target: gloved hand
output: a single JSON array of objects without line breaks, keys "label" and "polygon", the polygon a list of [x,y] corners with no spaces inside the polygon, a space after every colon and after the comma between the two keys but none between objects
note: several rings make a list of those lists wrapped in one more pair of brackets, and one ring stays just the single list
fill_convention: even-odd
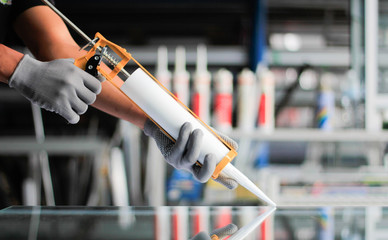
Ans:
[{"label": "gloved hand", "polygon": [[85,113],[89,105],[93,103],[96,99],[96,95],[100,93],[101,89],[101,85],[100,81],[84,71],[75,66],[73,59],[59,59],[47,62],[42,62],[34,59],[26,54],[19,63],[9,81],[9,86],[15,89],[32,102],[49,111],[55,112],[65,118],[69,123],[74,124],[78,122],[80,118],[79,115]]},{"label": "gloved hand", "polygon": [[[178,169],[183,169],[192,173],[195,179],[203,183],[208,181],[215,169],[217,163],[214,154],[207,154],[201,167],[200,167],[195,164],[199,158],[203,135],[202,131],[199,129],[192,130],[192,125],[188,122],[182,125],[177,139],[175,143],[162,132],[152,121],[148,119],[145,124],[144,129],[144,133],[155,140],[158,147],[164,157],[169,164]],[[237,182],[227,177],[221,173],[217,180],[219,182],[232,190],[237,186]],[[234,141],[228,138],[227,142],[234,142]],[[238,145],[235,142],[234,147]]]},{"label": "gloved hand", "polygon": [[215,229],[211,234],[210,232],[210,236],[205,232],[201,232],[194,236],[191,240],[215,240],[222,239],[226,237],[235,233],[238,229],[238,228],[235,224],[231,223],[224,227],[217,229]]}]

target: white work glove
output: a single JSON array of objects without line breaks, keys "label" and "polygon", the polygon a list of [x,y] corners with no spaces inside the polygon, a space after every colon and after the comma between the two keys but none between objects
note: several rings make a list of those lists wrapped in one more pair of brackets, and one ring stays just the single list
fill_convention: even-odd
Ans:
[{"label": "white work glove", "polygon": [[[147,119],[144,128],[144,133],[148,136],[154,139],[161,153],[167,162],[175,168],[178,169],[183,169],[192,173],[196,180],[203,183],[208,181],[214,172],[217,162],[214,154],[207,154],[201,167],[195,164],[199,158],[203,135],[202,131],[199,129],[192,130],[192,125],[188,122],[182,125],[177,139],[175,143],[162,132],[151,120]],[[218,178],[215,180],[230,189],[236,188],[238,184],[235,180],[227,177],[221,172]],[[221,135],[219,136],[224,139],[227,138],[226,142],[231,143],[231,147],[236,147],[237,143],[225,136]]]},{"label": "white work glove", "polygon": [[101,92],[101,84],[99,80],[74,65],[74,59],[59,59],[47,62],[42,62],[34,59],[27,55],[24,55],[14,72],[9,81],[9,86],[15,89],[30,101],[47,110],[57,113],[66,119],[69,123],[74,124],[78,122],[80,118],[79,115],[85,113],[89,105],[93,103],[96,99],[96,95]]},{"label": "white work glove", "polygon": [[216,229],[208,235],[206,232],[201,232],[194,236],[191,240],[209,240],[220,239],[220,240],[226,237],[235,233],[238,229],[238,228],[235,224],[231,223],[224,227],[217,229]]}]

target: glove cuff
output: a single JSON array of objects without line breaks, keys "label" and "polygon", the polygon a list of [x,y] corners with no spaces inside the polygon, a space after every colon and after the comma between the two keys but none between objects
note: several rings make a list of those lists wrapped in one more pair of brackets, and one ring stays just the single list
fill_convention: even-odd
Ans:
[{"label": "glove cuff", "polygon": [[167,159],[167,158],[170,154],[171,149],[174,143],[174,142],[163,133],[156,124],[149,119],[147,119],[144,125],[144,130],[142,131],[146,134],[145,135],[154,139],[162,155]]},{"label": "glove cuff", "polygon": [[25,75],[25,74],[30,72],[31,69],[35,68],[37,64],[36,63],[37,61],[29,56],[30,55],[25,54],[19,62],[8,82],[9,87],[17,89],[21,87],[22,89],[25,84],[23,83],[26,82]]},{"label": "glove cuff", "polygon": [[18,75],[21,70],[23,64],[29,56],[25,54],[21,59],[17,65],[8,82],[9,87],[13,88],[17,88],[16,84],[17,86],[16,80]]},{"label": "glove cuff", "polygon": [[144,130],[143,130],[146,136],[151,137],[153,137],[154,138],[156,131],[159,131],[159,129],[154,122],[153,122],[149,119],[147,119],[144,125]]}]

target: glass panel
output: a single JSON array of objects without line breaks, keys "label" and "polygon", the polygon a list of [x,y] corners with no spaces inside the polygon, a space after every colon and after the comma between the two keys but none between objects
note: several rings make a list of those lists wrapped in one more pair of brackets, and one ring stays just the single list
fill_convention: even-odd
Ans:
[{"label": "glass panel", "polygon": [[387,236],[388,207],[352,207],[330,206],[292,207],[280,207],[273,213],[274,208],[266,207],[229,206],[205,207],[146,207],[11,207],[0,211],[0,239],[143,239],[189,239],[201,231],[211,232],[233,222],[239,230],[228,239],[307,239],[385,239],[378,236]]}]

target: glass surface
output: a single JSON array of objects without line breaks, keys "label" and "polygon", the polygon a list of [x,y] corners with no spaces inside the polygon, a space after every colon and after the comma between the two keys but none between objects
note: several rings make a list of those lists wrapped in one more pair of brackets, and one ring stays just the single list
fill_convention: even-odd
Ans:
[{"label": "glass surface", "polygon": [[231,206],[213,207],[163,207],[12,207],[0,210],[0,239],[119,239],[189,239],[201,231],[211,232],[230,223],[236,224],[239,230],[228,239],[297,239],[301,240],[308,239],[385,239],[388,234],[388,207],[300,207],[279,207],[273,212],[274,208],[266,207]]}]

